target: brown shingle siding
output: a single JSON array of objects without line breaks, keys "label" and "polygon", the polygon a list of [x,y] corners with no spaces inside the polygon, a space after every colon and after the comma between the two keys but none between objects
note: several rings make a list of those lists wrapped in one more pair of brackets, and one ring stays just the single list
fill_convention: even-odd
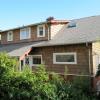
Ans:
[{"label": "brown shingle siding", "polygon": [[[86,44],[82,44],[78,45],[72,45],[66,46],[68,45],[63,46],[59,46],[45,47],[38,48],[32,49],[34,50],[30,53],[34,55],[35,54],[42,54],[44,63],[45,63],[46,67],[48,71],[53,71],[59,73],[64,73],[65,71],[65,67],[67,66],[69,74],[89,74],[89,55],[88,48],[92,49],[91,48],[91,44],[90,44],[87,49]],[[77,54],[77,64],[53,64],[53,53],[58,53],[59,51],[59,53],[63,52],[61,53],[66,52],[76,52]],[[92,60],[91,62],[91,69],[92,67]],[[92,59],[92,54],[91,57]]]},{"label": "brown shingle siding", "polygon": [[13,41],[8,42],[7,39],[7,32],[0,33],[2,34],[1,38],[2,36],[1,43],[3,44],[16,43],[25,42],[34,41],[47,40],[48,40],[48,29],[46,26],[45,31],[45,37],[40,37],[42,38],[37,37],[37,26],[33,26],[29,27],[31,28],[31,38],[30,39],[26,39],[20,40],[20,29],[17,29],[13,30]]}]

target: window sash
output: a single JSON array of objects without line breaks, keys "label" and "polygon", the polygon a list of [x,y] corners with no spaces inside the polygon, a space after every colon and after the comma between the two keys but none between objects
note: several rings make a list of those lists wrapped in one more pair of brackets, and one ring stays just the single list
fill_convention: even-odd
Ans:
[{"label": "window sash", "polygon": [[41,64],[41,58],[37,57],[33,57],[32,61],[33,59],[33,64]]},{"label": "window sash", "polygon": [[[56,64],[77,64],[77,60],[76,53],[53,53],[53,63]],[[60,56],[61,56],[61,57],[60,58]],[[58,57],[58,58],[57,59],[57,57]],[[57,62],[57,60],[58,60],[58,61]],[[62,61],[59,61],[60,60]],[[71,60],[72,60],[72,61],[71,62]]]},{"label": "window sash", "polygon": [[[32,58],[32,63],[33,67],[34,65],[38,65],[42,64],[42,55],[33,55]],[[36,63],[36,58],[37,60],[38,63]]]},{"label": "window sash", "polygon": [[45,37],[45,25],[39,25],[37,28],[37,37]]},{"label": "window sash", "polygon": [[20,29],[20,39],[29,39],[30,37],[30,33],[31,29],[29,28],[22,28],[24,29]]},{"label": "window sash", "polygon": [[13,41],[13,32],[11,31],[7,33],[7,41]]}]

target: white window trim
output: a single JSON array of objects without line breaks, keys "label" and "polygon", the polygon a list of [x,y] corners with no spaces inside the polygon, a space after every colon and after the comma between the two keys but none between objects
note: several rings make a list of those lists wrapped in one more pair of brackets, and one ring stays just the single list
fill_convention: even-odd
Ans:
[{"label": "white window trim", "polygon": [[[37,28],[37,37],[45,37],[45,25],[38,25]],[[39,32],[39,27],[43,27],[43,35],[41,36]]]},{"label": "white window trim", "polygon": [[[69,52],[65,53],[53,53],[53,64],[77,64],[77,54],[74,52]],[[72,55],[73,53],[75,60],[74,62],[56,62],[56,55]]]},{"label": "white window trim", "polygon": [[[20,40],[29,39],[31,38],[31,28],[29,27],[25,27],[25,28],[21,28],[20,31]],[[25,38],[22,38],[21,35],[21,31],[24,29],[25,29],[28,28],[29,30],[29,36]]]},{"label": "white window trim", "polygon": [[41,57],[41,64],[43,64],[42,55],[31,55],[31,66],[38,66],[40,64],[33,64],[33,57],[37,57],[37,56]]},{"label": "white window trim", "polygon": [[[7,34],[7,41],[12,41],[13,41],[13,35],[13,31],[8,31]],[[9,33],[11,33],[12,35],[12,39],[10,40],[9,37]]]}]

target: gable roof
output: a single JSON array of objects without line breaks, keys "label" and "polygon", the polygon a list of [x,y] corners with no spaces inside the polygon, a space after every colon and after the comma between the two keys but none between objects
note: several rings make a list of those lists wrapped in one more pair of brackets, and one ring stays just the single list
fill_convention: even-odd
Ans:
[{"label": "gable roof", "polygon": [[68,24],[63,26],[63,28],[53,37],[54,38],[48,41],[33,42],[23,43],[15,44],[11,44],[0,46],[0,52],[4,51],[4,50],[11,56],[16,56],[21,57],[26,55],[24,54],[27,54],[32,47],[40,47],[47,46],[62,45],[67,45],[74,44],[87,43],[89,42],[90,43],[94,42],[98,40],[100,40],[100,16],[94,16],[90,17],[84,18],[72,20],[70,20],[76,22],[76,27],[70,27],[69,29]]},{"label": "gable roof", "polygon": [[67,45],[72,44],[85,43],[90,42],[94,42],[100,40],[100,16],[94,16],[90,17],[82,18],[80,19],[70,20],[71,23],[72,21],[76,22],[76,27],[70,27],[69,29],[68,24],[63,27],[53,38],[52,40],[42,42],[35,46],[38,47],[44,46],[59,45],[65,45],[65,44]]}]

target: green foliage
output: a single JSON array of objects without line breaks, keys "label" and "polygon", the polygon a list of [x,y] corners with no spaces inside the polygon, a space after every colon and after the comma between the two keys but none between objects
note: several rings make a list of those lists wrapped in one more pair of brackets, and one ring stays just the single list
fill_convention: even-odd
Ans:
[{"label": "green foliage", "polygon": [[90,91],[89,85],[90,87],[90,82],[88,85],[89,79],[88,81],[80,77],[76,79],[71,83],[72,82],[65,81],[58,75],[54,73],[52,73],[52,76],[50,80],[49,76],[51,76],[46,72],[45,68],[46,67],[42,65],[36,68],[36,71],[34,72],[31,71],[29,66],[25,66],[22,72],[17,70],[18,64],[17,60],[10,57],[5,53],[0,53],[0,100],[95,100],[95,98],[91,95],[89,89]]},{"label": "green foliage", "polygon": [[100,65],[99,63],[97,72],[96,74],[96,77],[100,76]]},{"label": "green foliage", "polygon": [[[5,53],[0,53],[0,77],[4,77],[4,75],[10,76],[8,75],[12,74],[12,70],[13,72],[15,67],[16,69],[16,65],[18,65],[17,60],[16,59],[12,59]],[[8,66],[9,66],[9,67],[8,68]]]}]

